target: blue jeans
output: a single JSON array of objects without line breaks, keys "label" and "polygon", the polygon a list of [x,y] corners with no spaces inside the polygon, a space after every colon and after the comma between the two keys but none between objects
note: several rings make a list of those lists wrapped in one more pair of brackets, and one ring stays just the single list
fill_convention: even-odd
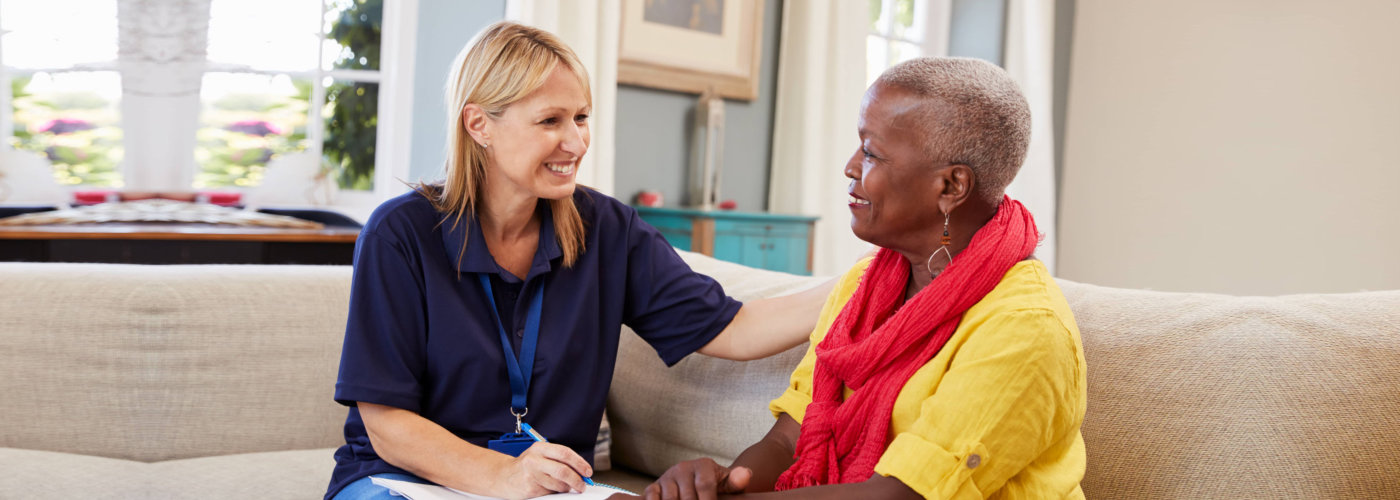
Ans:
[{"label": "blue jeans", "polygon": [[412,475],[393,473],[385,473],[364,477],[353,482],[337,493],[333,500],[403,500],[403,497],[395,496],[386,488],[372,483],[371,477],[411,482],[423,484],[431,484],[427,481]]}]

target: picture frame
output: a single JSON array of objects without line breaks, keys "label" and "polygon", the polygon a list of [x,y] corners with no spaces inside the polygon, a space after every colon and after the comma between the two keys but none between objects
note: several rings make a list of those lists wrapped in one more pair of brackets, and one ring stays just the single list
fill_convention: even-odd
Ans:
[{"label": "picture frame", "polygon": [[722,97],[741,100],[754,100],[758,95],[764,4],[764,0],[622,0],[619,45],[618,83],[697,94],[711,87]]}]

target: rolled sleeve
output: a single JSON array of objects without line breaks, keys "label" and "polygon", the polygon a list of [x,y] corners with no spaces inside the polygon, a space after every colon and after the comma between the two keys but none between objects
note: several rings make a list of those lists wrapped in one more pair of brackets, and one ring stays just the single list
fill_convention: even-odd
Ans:
[{"label": "rolled sleeve", "polygon": [[968,443],[954,453],[915,434],[902,432],[893,440],[875,469],[876,473],[888,477],[894,477],[927,499],[980,499],[984,497],[972,480],[974,471],[980,466],[986,451],[979,443]]},{"label": "rolled sleeve", "polygon": [[800,424],[804,420],[805,410],[812,400],[812,389],[813,371],[816,359],[815,348],[820,339],[811,342],[804,357],[791,375],[789,387],[776,399],[770,402],[769,408],[775,418],[786,413]]},{"label": "rolled sleeve", "polygon": [[1056,441],[1077,433],[1078,356],[1069,332],[1049,311],[1024,310],[998,314],[971,329],[957,351],[934,392],[922,402],[918,418],[911,427],[898,433],[874,470],[879,474],[896,478],[927,498],[982,498],[982,492],[995,492],[1024,469]]}]

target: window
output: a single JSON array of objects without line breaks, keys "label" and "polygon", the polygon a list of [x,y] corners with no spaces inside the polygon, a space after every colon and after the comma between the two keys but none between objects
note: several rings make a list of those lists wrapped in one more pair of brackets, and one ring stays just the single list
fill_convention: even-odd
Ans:
[{"label": "window", "polygon": [[942,55],[946,53],[947,23],[952,0],[869,0],[870,30],[867,39],[867,85],[871,83],[886,69],[901,62],[925,55]]},{"label": "window", "polygon": [[64,15],[53,15],[54,8],[43,3],[10,0],[0,4],[0,79],[0,146],[31,151],[47,157],[54,168],[55,180],[62,184],[118,187],[123,184],[119,168],[123,155],[123,137],[120,118],[121,90],[120,77],[116,70],[117,39],[116,0],[74,0],[63,5]]},{"label": "window", "polygon": [[[380,132],[380,85],[407,90],[412,64],[385,62],[403,75],[392,79],[381,76],[381,53],[389,60],[410,53],[416,1],[391,1],[387,25],[384,0],[212,0],[205,15],[200,6],[137,0],[66,0],[62,2],[0,1],[0,146],[36,151],[48,157],[60,183],[93,187],[134,187],[153,179],[176,179],[186,189],[239,189],[260,185],[273,159],[298,154],[320,155],[323,171],[346,190],[369,191],[389,184],[394,175],[374,169],[387,144]],[[193,128],[195,134],[182,143],[179,138]],[[409,106],[401,106],[399,121],[405,119]],[[143,24],[134,29],[119,19]]]},{"label": "window", "polygon": [[207,57],[213,70],[204,74],[201,90],[201,113],[195,157],[201,169],[194,179],[195,187],[255,186],[261,182],[266,165],[273,156],[308,150],[321,150],[325,168],[334,175],[342,189],[372,190],[374,182],[374,157],[377,135],[380,44],[383,22],[383,0],[214,0],[211,6]]}]

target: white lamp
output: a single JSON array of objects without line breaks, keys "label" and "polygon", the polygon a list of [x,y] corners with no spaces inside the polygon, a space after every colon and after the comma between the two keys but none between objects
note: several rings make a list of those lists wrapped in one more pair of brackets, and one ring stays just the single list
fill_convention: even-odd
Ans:
[{"label": "white lamp", "polygon": [[720,182],[723,163],[724,111],[724,101],[712,87],[700,95],[695,111],[694,129],[692,135],[687,203],[691,206],[704,210],[713,210],[720,198]]}]

